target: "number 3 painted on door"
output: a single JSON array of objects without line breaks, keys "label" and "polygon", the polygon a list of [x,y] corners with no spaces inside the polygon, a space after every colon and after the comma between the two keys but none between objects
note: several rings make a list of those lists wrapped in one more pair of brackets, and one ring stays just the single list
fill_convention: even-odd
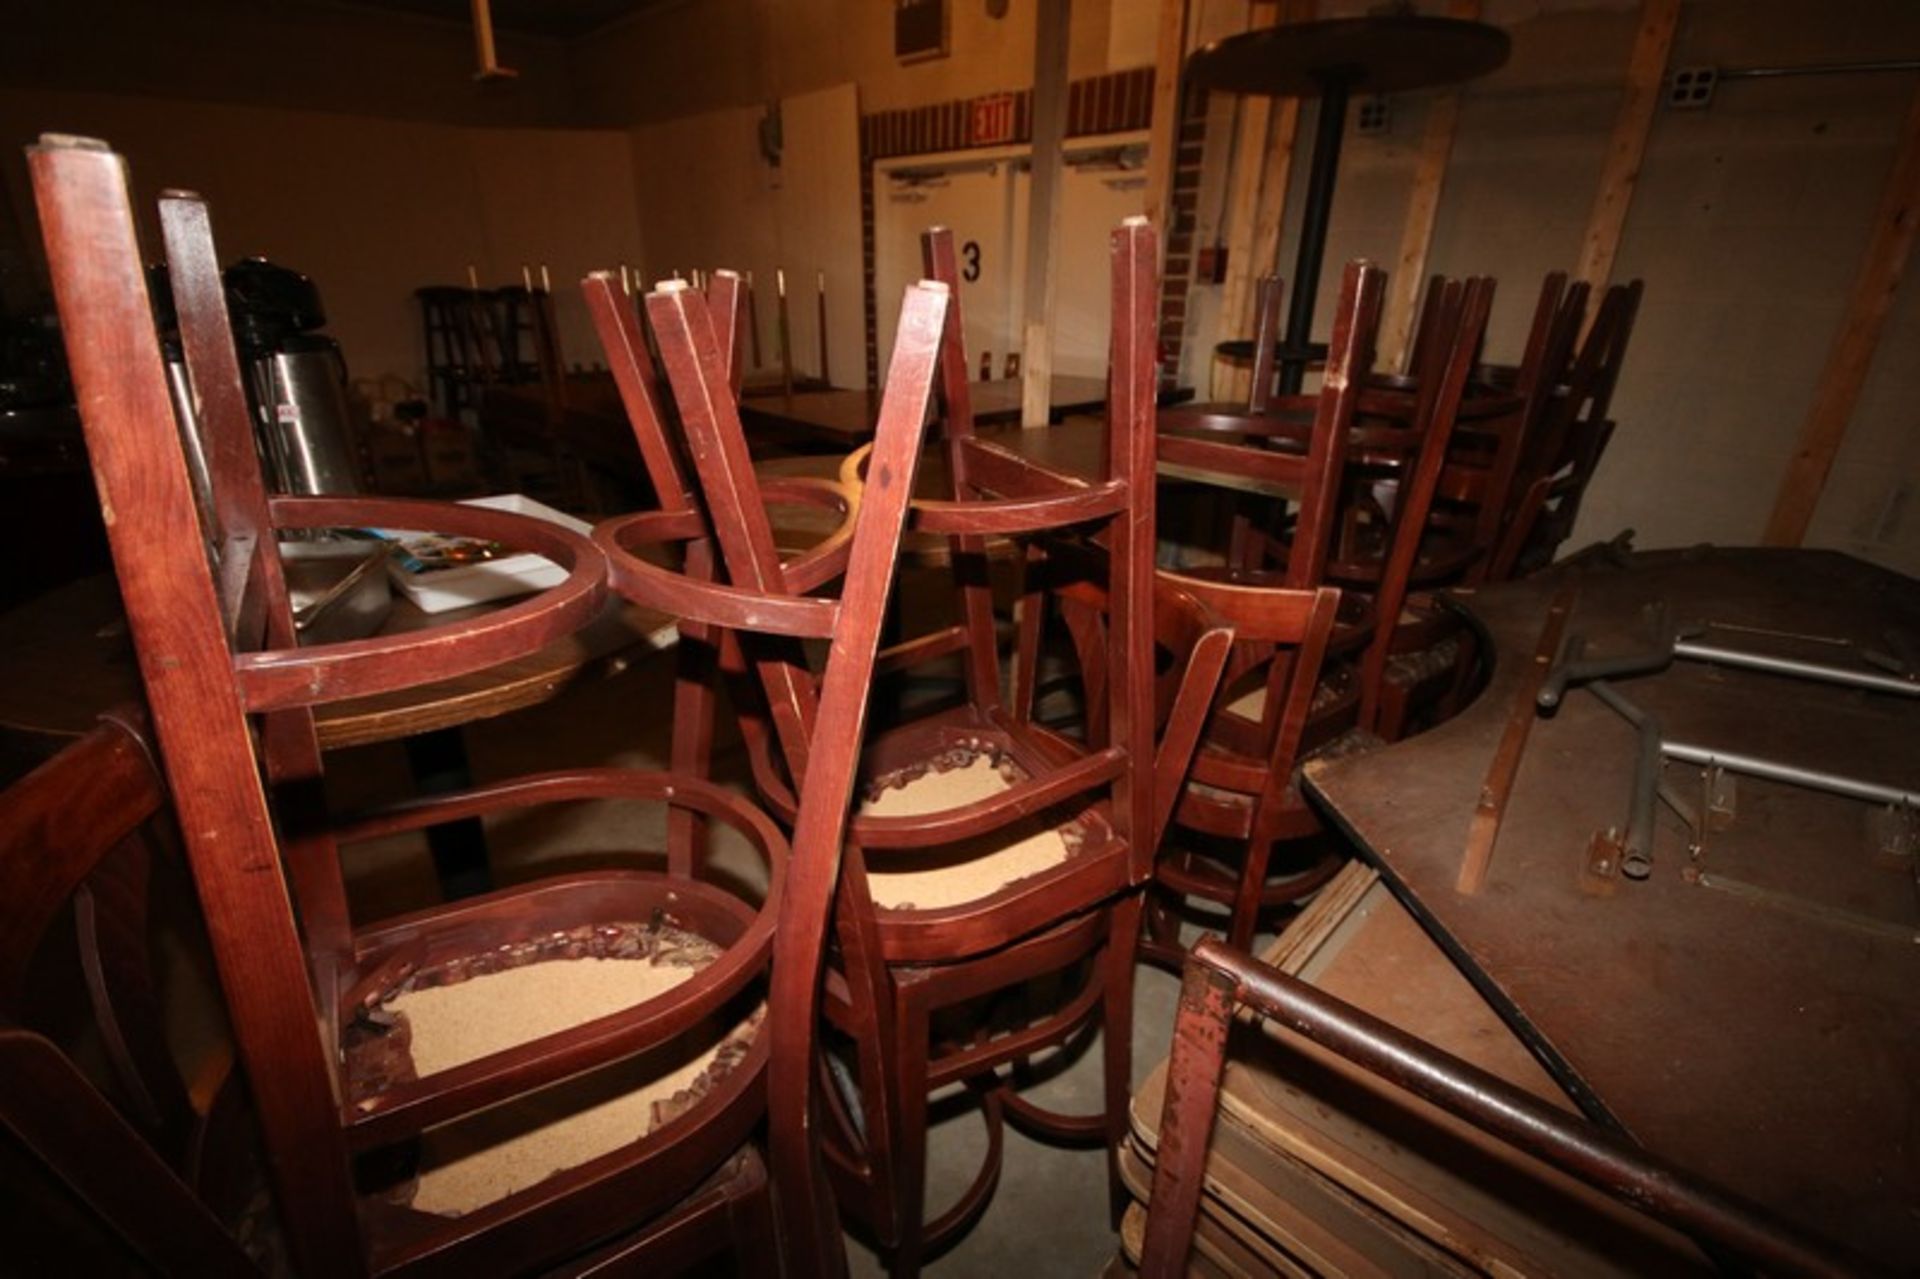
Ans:
[{"label": "number 3 painted on door", "polygon": [[969,240],[961,247],[965,262],[962,272],[963,279],[969,283],[977,281],[980,277],[980,247],[977,241]]}]

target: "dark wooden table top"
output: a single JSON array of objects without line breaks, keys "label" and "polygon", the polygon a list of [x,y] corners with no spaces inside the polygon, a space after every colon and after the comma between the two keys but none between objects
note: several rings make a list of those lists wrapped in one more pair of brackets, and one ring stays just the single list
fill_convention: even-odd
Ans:
[{"label": "dark wooden table top", "polygon": [[1332,80],[1354,92],[1384,94],[1458,82],[1483,76],[1504,64],[1510,55],[1511,39],[1502,28],[1477,21],[1403,13],[1280,24],[1225,38],[1195,53],[1188,63],[1189,75],[1200,85],[1220,92],[1316,98]]},{"label": "dark wooden table top", "polygon": [[[1105,421],[1091,418],[1077,418],[1044,428],[990,427],[978,431],[978,436],[1062,474],[1092,482],[1104,480],[1107,472],[1107,438]],[[944,496],[950,492],[951,481],[944,446],[930,445],[916,477],[916,491],[925,497]],[[1289,496],[1276,486],[1256,480],[1208,473],[1209,482],[1266,494]],[[790,473],[832,476],[838,472],[838,458],[785,467]],[[1157,473],[1164,478],[1182,478],[1186,469],[1164,462],[1157,464]]]},{"label": "dark wooden table top", "polygon": [[[99,713],[119,703],[142,699],[141,682],[113,577],[102,574],[67,584],[0,617],[0,729],[43,743],[80,736],[92,728]],[[673,645],[677,635],[672,618],[616,600],[594,623],[524,658],[442,682],[326,706],[316,712],[316,729],[324,749],[362,745],[455,726],[548,701],[577,681],[614,673],[648,650]],[[494,605],[427,615],[398,593],[383,633],[407,632],[461,619]]]},{"label": "dark wooden table top", "polygon": [[[1693,853],[1684,825],[1662,804],[1650,877],[1597,892],[1582,883],[1589,843],[1597,831],[1626,823],[1636,733],[1589,691],[1570,691],[1555,716],[1534,721],[1483,889],[1463,895],[1455,885],[1477,799],[1563,571],[1459,596],[1491,633],[1498,662],[1490,689],[1453,721],[1381,752],[1307,767],[1308,786],[1576,1097],[1650,1148],[1794,1221],[1908,1273],[1920,1258],[1920,917],[1913,859],[1880,852],[1870,804],[1738,776],[1734,821]],[[1888,632],[1920,637],[1920,583],[1833,552],[1706,548],[1632,556],[1624,566],[1582,569],[1568,632],[1583,634],[1593,657],[1646,648],[1645,605],[1664,599],[1677,623],[1713,622],[1754,629],[1714,632],[1716,643],[1837,664],[1888,645]],[[1678,662],[1664,672],[1615,682],[1616,689],[1661,718],[1670,737],[1912,788],[1920,783],[1920,700],[1690,662]],[[1682,800],[1703,807],[1700,770],[1670,763],[1662,777]]]},{"label": "dark wooden table top", "polygon": [[[741,400],[741,419],[749,432],[796,433],[851,447],[871,439],[880,404],[879,392],[866,389],[839,389],[752,397]],[[973,410],[977,425],[1017,423],[1020,416],[1022,381],[1017,378],[971,383]],[[1103,378],[1057,375],[1050,382],[1050,414],[1056,420],[1071,414],[1099,411],[1104,405],[1108,386]]]}]

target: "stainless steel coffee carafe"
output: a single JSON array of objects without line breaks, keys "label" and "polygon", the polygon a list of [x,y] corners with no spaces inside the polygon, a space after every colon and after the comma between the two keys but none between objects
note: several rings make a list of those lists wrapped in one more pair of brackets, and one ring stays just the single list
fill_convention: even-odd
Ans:
[{"label": "stainless steel coffee carafe", "polygon": [[326,321],[317,288],[307,276],[256,257],[235,262],[224,274],[230,314],[256,420],[256,438],[276,490],[295,494],[358,493],[358,470],[353,456],[347,373],[337,342],[319,331]]}]

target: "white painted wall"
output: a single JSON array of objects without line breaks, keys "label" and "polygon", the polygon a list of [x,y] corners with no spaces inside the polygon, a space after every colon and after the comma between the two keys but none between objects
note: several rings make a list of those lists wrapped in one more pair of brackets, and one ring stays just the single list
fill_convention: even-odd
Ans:
[{"label": "white painted wall", "polygon": [[863,385],[865,376],[864,317],[859,193],[858,102],[851,84],[789,97],[781,103],[783,150],[779,166],[767,164],[758,145],[763,108],[735,108],[634,127],[628,135],[639,215],[648,250],[644,265],[650,281],[677,270],[726,268],[754,272],[762,367],[778,368],[776,269],[786,271],[794,364],[801,373],[818,374],[817,273],[826,273],[830,375],[841,385]]},{"label": "white painted wall", "polygon": [[[962,271],[961,296],[970,374],[978,375],[982,352],[992,355],[992,376],[1003,377],[1008,353],[1020,351],[1027,249],[1028,148],[1022,146],[941,156],[899,158],[876,164],[875,201],[877,336],[882,367],[889,356],[903,288],[921,275],[920,234],[929,227],[946,226],[954,231]],[[1145,146],[1145,134],[1120,134],[1069,141],[1060,192],[1062,232],[1054,293],[1054,370],[1063,375],[1102,377],[1106,374],[1110,320],[1110,231],[1139,208],[1145,171],[1115,166],[1114,149]],[[978,279],[965,280],[970,259],[978,261]]]}]

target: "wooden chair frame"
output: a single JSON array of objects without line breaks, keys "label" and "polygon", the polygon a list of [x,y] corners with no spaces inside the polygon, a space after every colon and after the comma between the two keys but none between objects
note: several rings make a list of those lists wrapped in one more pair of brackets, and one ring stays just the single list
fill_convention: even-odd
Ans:
[{"label": "wooden chair frame", "polygon": [[[0,934],[0,1126],[144,1263],[165,1274],[238,1276],[258,1273],[207,1198],[225,1189],[214,1185],[227,1140],[217,1132],[236,1108],[229,1069],[188,1084],[168,1047],[149,955],[148,894],[154,846],[145,829],[166,812],[166,794],[136,710],[126,707],[0,795],[0,899],[7,916]],[[59,913],[75,915],[79,957],[94,1024],[116,1087],[113,1097],[103,1094],[51,1037],[23,1023],[28,968]]]},{"label": "wooden chair frame", "polygon": [[[1417,386],[1395,390],[1401,425],[1361,427],[1364,450],[1379,429],[1404,433],[1389,456],[1399,485],[1383,555],[1369,563],[1348,563],[1329,552],[1303,564],[1290,557],[1286,574],[1229,573],[1226,578],[1245,593],[1215,598],[1225,626],[1247,626],[1222,702],[1237,698],[1248,672],[1259,671],[1266,685],[1258,715],[1246,716],[1223,704],[1216,709],[1173,814],[1177,825],[1233,844],[1239,864],[1230,867],[1190,849],[1163,850],[1155,879],[1174,894],[1217,902],[1230,910],[1229,935],[1236,945],[1251,945],[1261,911],[1295,901],[1316,889],[1337,870],[1340,857],[1329,849],[1309,865],[1274,881],[1267,878],[1274,846],[1321,834],[1321,820],[1291,783],[1301,760],[1356,728],[1369,735],[1378,727],[1389,659],[1406,636],[1399,621],[1419,571],[1429,511],[1447,470],[1449,447],[1491,302],[1490,280],[1443,286],[1430,315]],[[1371,353],[1363,335],[1376,316],[1384,276],[1363,262],[1347,269],[1326,378],[1333,397],[1352,390],[1355,409],[1328,408],[1329,393],[1323,391],[1313,447],[1357,411]],[[1279,609],[1287,595],[1326,581],[1371,590],[1372,600],[1346,609],[1327,634],[1319,624],[1290,632],[1253,624],[1259,609]],[[1303,496],[1290,552],[1313,546],[1323,530],[1337,544],[1334,514],[1337,492],[1354,481],[1338,469],[1328,469]],[[1346,720],[1338,697],[1314,707],[1325,657],[1360,647],[1355,719]],[[1144,958],[1171,965],[1181,961],[1176,918],[1164,908],[1154,909],[1140,947]],[[1328,590],[1324,609],[1340,608],[1342,592]],[[1339,442],[1327,441],[1324,453],[1344,462]]]},{"label": "wooden chair frame", "polygon": [[[787,643],[767,646],[756,653],[770,698],[778,698],[794,740],[820,747],[793,819],[809,853],[796,859],[775,945],[779,951],[772,1004],[779,1063],[773,1083],[773,1147],[786,1223],[784,1250],[800,1273],[829,1273],[844,1265],[831,1193],[823,1187],[816,1143],[815,1040],[822,958],[866,704],[933,380],[948,297],[943,285],[909,289],[874,446],[889,480],[840,505],[851,517],[814,553],[783,565],[772,553],[759,489],[749,489],[755,508],[716,509],[712,522],[683,479],[678,456],[664,432],[664,404],[635,314],[602,274],[587,280],[588,294],[663,509],[606,521],[594,533],[612,559],[615,587],[627,597],[675,612],[683,618],[683,640],[714,648],[706,662],[683,666],[680,709],[701,717],[677,722],[681,741],[709,748],[711,693],[699,680],[722,662],[744,671],[749,637],[834,639],[833,655],[819,689]],[[731,386],[739,361],[733,312],[738,277],[716,271],[709,295],[668,283],[645,300],[666,369],[697,460],[714,479],[752,485]],[[756,553],[726,584],[717,581],[716,526],[731,540],[745,533]],[[681,568],[662,567],[639,553],[644,547],[679,546]],[[847,582],[838,601],[805,595],[845,572]],[[837,491],[800,488],[800,500],[835,502]],[[819,717],[823,697],[838,709],[832,721]]]},{"label": "wooden chair frame", "polygon": [[[297,1268],[310,1274],[439,1273],[549,1265],[658,1220],[721,1210],[750,1221],[752,1208],[702,1191],[717,1184],[765,1199],[764,1183],[737,1177],[715,1182],[763,1114],[767,1035],[757,1036],[744,1061],[684,1113],[628,1146],[458,1218],[435,1217],[355,1194],[352,1156],[408,1141],[427,1128],[653,1048],[705,1022],[766,975],[788,846],[765,814],[696,777],[603,768],[534,775],[335,823],[322,809],[311,707],[333,700],[425,684],[531,652],[597,615],[605,596],[605,559],[589,540],[541,522],[476,508],[390,499],[267,498],[260,480],[203,202],[170,192],[161,208],[187,360],[215,478],[214,555],[206,554],[141,275],[124,166],[102,143],[52,137],[30,153],[55,290],[127,615],[243,1064],[252,1088],[286,1236]],[[353,1054],[342,1052],[363,1009],[408,972],[615,921],[646,925],[658,912],[725,947],[711,967],[657,998],[421,1079],[368,1088],[356,1082]],[[666,875],[624,869],[568,875],[357,928],[346,912],[338,845],[523,805],[601,798],[660,802],[732,825],[767,862],[772,886],[758,910],[671,860]],[[424,527],[535,550],[568,568],[561,586],[480,617],[398,637],[296,649],[274,535],[279,528]],[[747,1238],[745,1256],[763,1265],[767,1254]]]},{"label": "wooden chair frame", "polygon": [[1525,442],[1506,522],[1490,562],[1488,578],[1502,581],[1550,562],[1557,547],[1570,535],[1584,494],[1615,428],[1608,414],[1643,292],[1642,281],[1610,287],[1601,300],[1590,329],[1568,364],[1585,310],[1585,285],[1574,285],[1552,323],[1537,381],[1526,389],[1530,402]]}]

